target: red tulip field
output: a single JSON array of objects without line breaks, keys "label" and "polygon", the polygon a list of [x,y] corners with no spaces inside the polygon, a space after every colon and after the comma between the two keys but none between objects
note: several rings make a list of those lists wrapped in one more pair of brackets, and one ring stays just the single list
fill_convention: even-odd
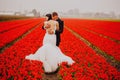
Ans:
[{"label": "red tulip field", "polygon": [[[42,77],[45,76],[42,62],[35,60],[27,60],[26,61],[25,56],[36,52],[38,48],[42,46],[42,44],[43,38],[45,34],[45,30],[42,29],[42,27],[44,20],[43,18],[33,18],[31,19],[15,20],[0,22],[0,80],[57,80],[108,80],[120,80],[120,22],[118,21],[93,20],[87,19],[81,19],[65,18],[61,19],[64,21],[64,30],[62,34],[61,35],[61,39],[60,48],[64,54],[71,57],[75,62],[72,66],[69,65],[68,66],[66,62],[64,62],[60,65],[59,70],[57,74],[56,79],[46,79]],[[54,78],[54,73],[53,76]]]}]

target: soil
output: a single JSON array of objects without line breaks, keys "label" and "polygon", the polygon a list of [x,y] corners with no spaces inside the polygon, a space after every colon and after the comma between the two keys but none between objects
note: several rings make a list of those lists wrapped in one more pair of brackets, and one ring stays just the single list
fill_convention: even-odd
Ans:
[{"label": "soil", "polygon": [[57,74],[58,73],[53,73],[55,74],[43,74],[42,76],[42,80],[59,80]]}]

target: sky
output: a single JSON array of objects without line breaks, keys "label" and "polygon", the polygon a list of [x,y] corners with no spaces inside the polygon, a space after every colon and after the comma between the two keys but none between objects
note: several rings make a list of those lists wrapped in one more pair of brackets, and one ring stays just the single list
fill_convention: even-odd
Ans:
[{"label": "sky", "polygon": [[40,13],[45,13],[49,12],[56,11],[66,12],[71,9],[79,9],[79,12],[107,12],[105,13],[109,12],[108,13],[113,11],[114,12],[117,14],[120,14],[120,0],[0,0],[0,11],[23,11],[27,10],[30,11],[34,9],[37,9],[35,10],[42,12]]}]

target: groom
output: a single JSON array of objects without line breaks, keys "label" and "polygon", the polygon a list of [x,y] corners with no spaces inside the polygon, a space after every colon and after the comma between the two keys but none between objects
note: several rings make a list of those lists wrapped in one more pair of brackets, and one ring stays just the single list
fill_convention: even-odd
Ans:
[{"label": "groom", "polygon": [[[59,24],[59,30],[57,30],[55,31],[56,37],[56,46],[60,46],[59,45],[61,41],[60,35],[63,31],[64,27],[64,21],[63,21],[58,17],[58,13],[57,12],[53,12],[52,15],[52,19],[57,21]],[[49,25],[45,27],[49,28],[51,26]],[[42,28],[43,28],[43,27],[42,26]]]},{"label": "groom", "polygon": [[58,13],[57,12],[53,12],[52,15],[52,19],[57,21],[59,24],[59,30],[57,30],[55,31],[56,37],[56,46],[60,46],[59,45],[61,41],[60,35],[63,31],[64,26],[64,22],[58,17]]}]

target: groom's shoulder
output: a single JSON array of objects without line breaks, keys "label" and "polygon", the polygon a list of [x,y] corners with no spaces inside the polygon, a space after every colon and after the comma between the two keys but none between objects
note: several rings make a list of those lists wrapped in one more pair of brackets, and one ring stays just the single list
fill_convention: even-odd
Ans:
[{"label": "groom's shoulder", "polygon": [[65,22],[61,19],[59,17],[57,21],[61,23],[62,21],[62,23]]}]

